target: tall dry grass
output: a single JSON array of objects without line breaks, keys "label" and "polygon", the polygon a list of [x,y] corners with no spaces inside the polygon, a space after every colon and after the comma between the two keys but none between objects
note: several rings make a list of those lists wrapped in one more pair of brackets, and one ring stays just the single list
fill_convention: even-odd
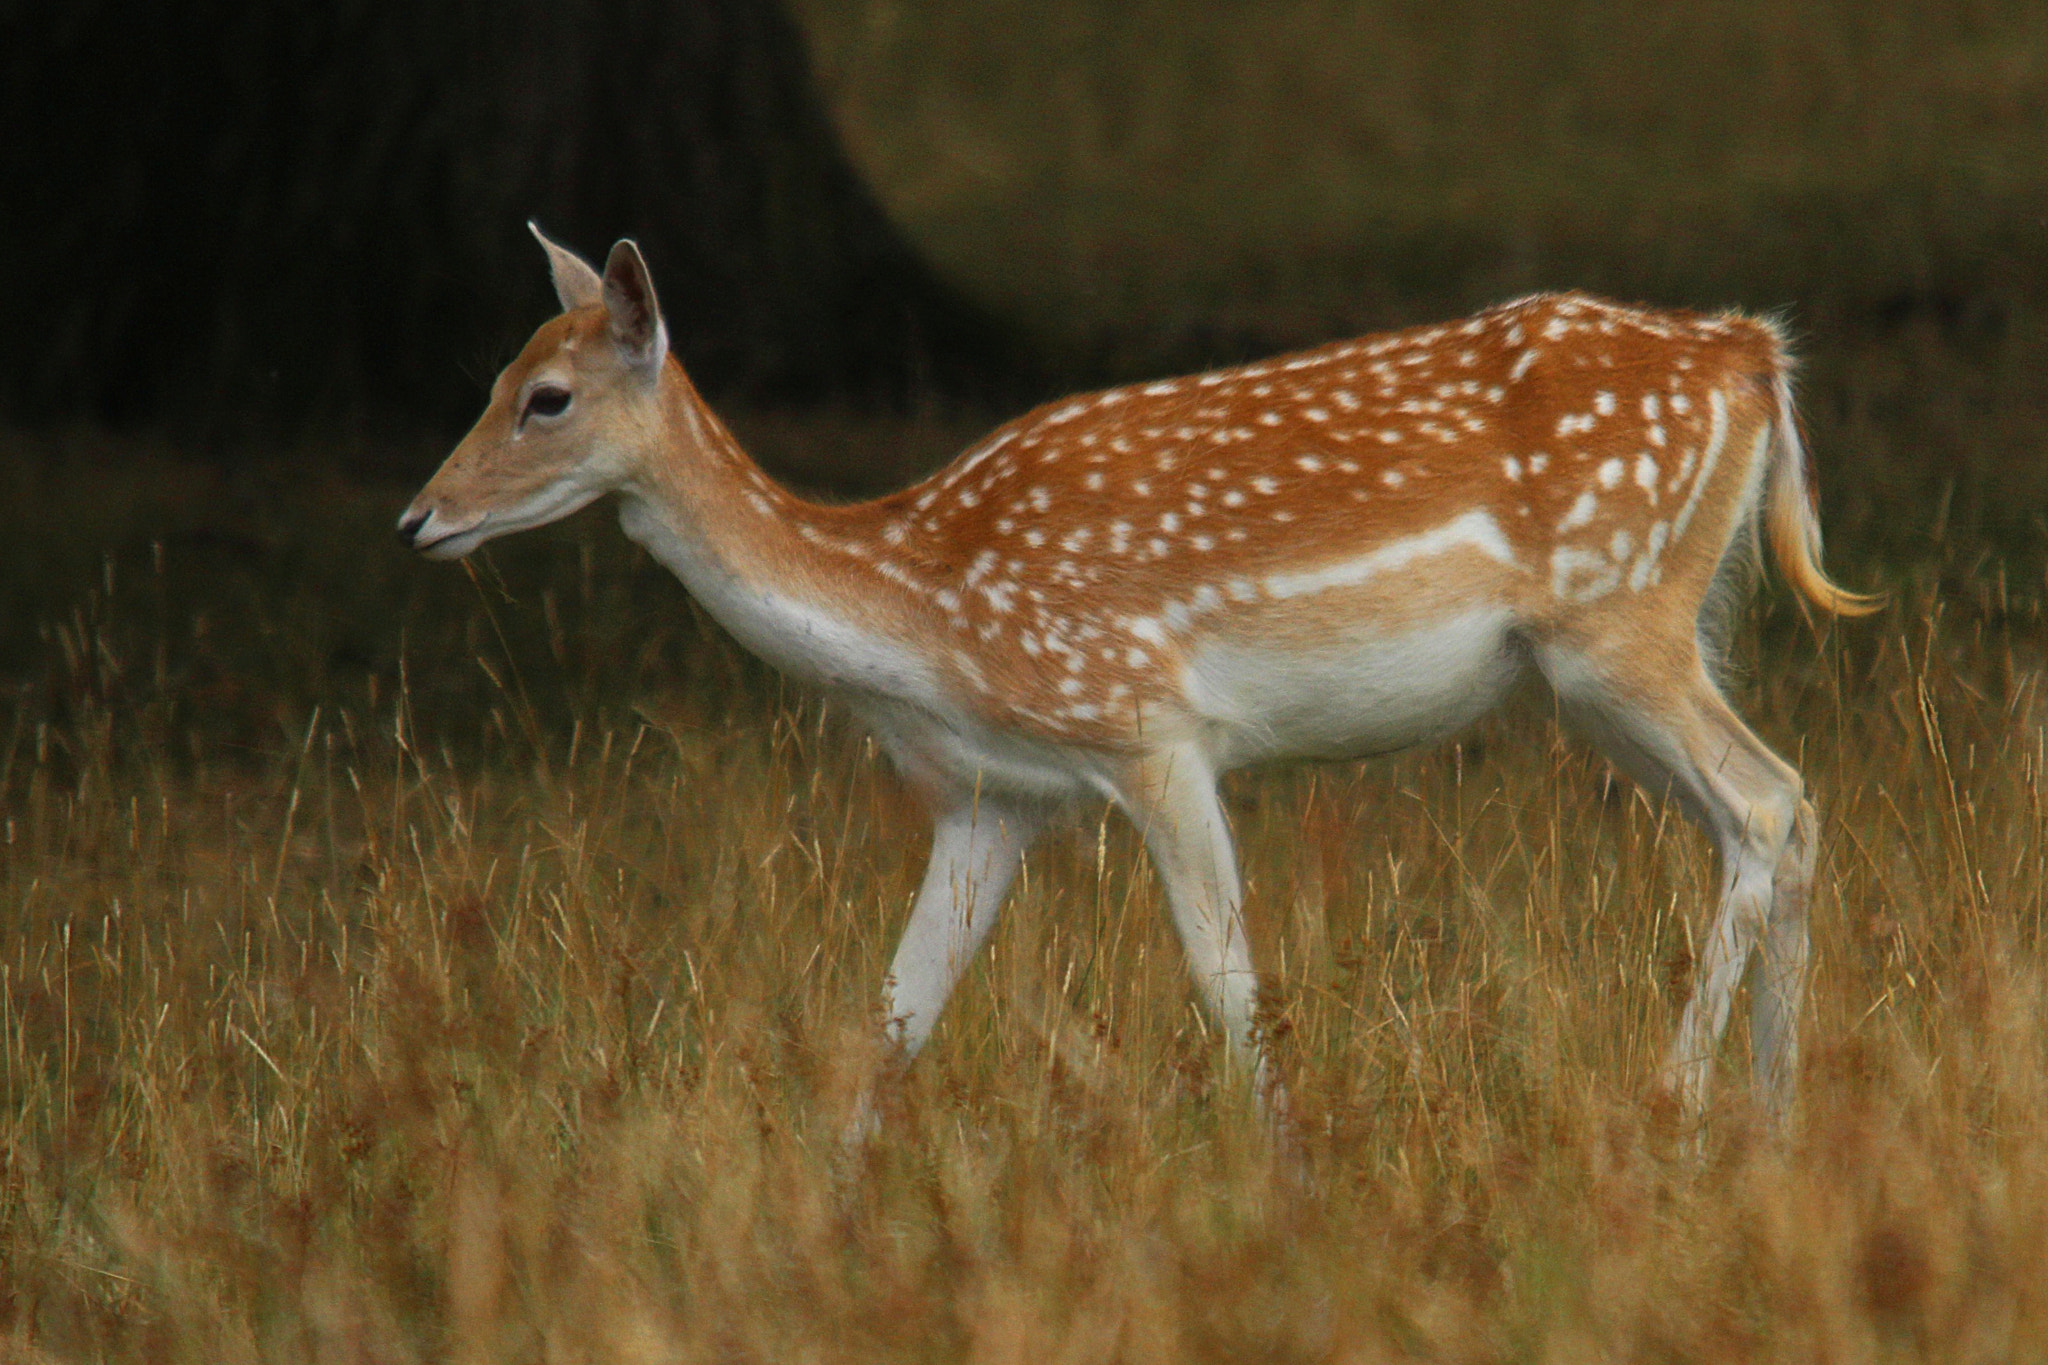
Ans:
[{"label": "tall dry grass", "polygon": [[19,615],[0,645],[12,682],[0,739],[0,1354],[32,1361],[1827,1359],[2039,1359],[2048,1326],[2048,1030],[2040,949],[2047,853],[2037,581],[2014,582],[1998,562],[1922,558],[1888,616],[1815,642],[1784,609],[1756,613],[1736,692],[1767,738],[1801,763],[1825,812],[1804,1111],[1783,1143],[1762,1132],[1744,1099],[1739,1025],[1700,1149],[1652,1090],[1716,879],[1708,849],[1676,816],[1613,784],[1530,695],[1450,748],[1371,765],[1288,769],[1230,781],[1274,1043],[1294,1102],[1293,1152],[1276,1152],[1195,1011],[1153,882],[1126,827],[1086,810],[1034,852],[1005,922],[859,1160],[842,1159],[838,1138],[875,1063],[873,995],[920,868],[920,819],[865,742],[724,644],[673,585],[592,517],[492,553],[470,574],[380,550],[401,491],[306,484],[293,470],[225,486],[168,463],[86,473],[57,449],[9,491],[78,537],[23,535],[8,550]]}]

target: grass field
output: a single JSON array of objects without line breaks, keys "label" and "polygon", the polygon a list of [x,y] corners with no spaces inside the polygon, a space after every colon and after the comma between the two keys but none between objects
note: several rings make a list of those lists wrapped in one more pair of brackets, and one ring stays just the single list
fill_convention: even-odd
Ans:
[{"label": "grass field", "polygon": [[[2048,887],[2038,573],[1975,551],[1951,503],[1893,515],[1890,614],[1816,641],[1783,606],[1753,613],[1737,694],[1763,733],[1805,769],[1824,816],[1805,1112],[1786,1143],[1767,1141],[1743,1101],[1740,1026],[1700,1154],[1652,1089],[1715,881],[1704,841],[1560,737],[1536,695],[1449,748],[1371,765],[1252,773],[1228,784],[1299,1151],[1276,1157],[1195,1012],[1153,882],[1126,827],[1090,810],[1036,851],[1004,925],[860,1161],[842,1161],[837,1138],[875,1056],[871,1001],[922,859],[919,817],[866,742],[737,652],[599,515],[495,548],[468,569],[415,562],[388,535],[407,489],[309,476],[287,461],[230,482],[169,456],[75,439],[13,439],[9,497],[41,519],[6,544],[0,738],[0,1350],[24,1360],[731,1360],[2032,1359],[2048,1333],[2048,1044],[2040,937]],[[953,435],[783,421],[753,428],[788,468],[839,445],[867,468]]]}]

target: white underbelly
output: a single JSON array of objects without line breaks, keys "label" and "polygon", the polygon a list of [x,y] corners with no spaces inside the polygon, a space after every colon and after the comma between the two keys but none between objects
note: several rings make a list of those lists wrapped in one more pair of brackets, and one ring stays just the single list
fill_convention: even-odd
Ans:
[{"label": "white underbelly", "polygon": [[1185,683],[1188,703],[1209,725],[1217,768],[1282,757],[1348,758],[1397,751],[1453,733],[1500,703],[1525,665],[1510,633],[1511,613],[1498,607],[1468,612],[1432,626],[1395,633],[1354,630],[1312,647],[1292,643],[1284,648],[1216,639],[1205,642],[1192,653]]},{"label": "white underbelly", "polygon": [[922,706],[872,694],[847,696],[851,707],[905,772],[925,774],[961,794],[981,791],[1058,804],[1086,796],[1112,796],[1115,787],[1100,755],[1088,749],[1036,740],[1029,736],[990,727],[956,706]]}]

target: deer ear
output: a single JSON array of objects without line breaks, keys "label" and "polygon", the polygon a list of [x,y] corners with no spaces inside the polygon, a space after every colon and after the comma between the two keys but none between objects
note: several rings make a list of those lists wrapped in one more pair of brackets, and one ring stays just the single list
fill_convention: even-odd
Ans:
[{"label": "deer ear", "polygon": [[613,248],[608,259],[602,283],[603,302],[610,321],[610,335],[629,364],[650,372],[657,371],[668,351],[668,337],[648,268],[635,242],[623,238]]},{"label": "deer ear", "polygon": [[599,304],[602,300],[602,281],[594,269],[571,251],[549,239],[533,221],[529,220],[527,226],[548,256],[554,285],[563,310],[567,312]]}]

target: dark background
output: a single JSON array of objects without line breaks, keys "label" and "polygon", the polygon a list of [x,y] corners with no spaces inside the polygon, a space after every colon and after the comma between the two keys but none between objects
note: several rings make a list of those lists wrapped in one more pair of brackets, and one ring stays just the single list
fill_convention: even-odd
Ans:
[{"label": "dark background", "polygon": [[180,425],[209,432],[304,431],[326,422],[449,425],[474,408],[480,385],[551,301],[525,219],[599,257],[615,236],[637,236],[656,264],[682,358],[714,393],[754,403],[905,403],[923,390],[984,396],[1016,367],[999,327],[922,265],[844,159],[811,80],[800,34],[772,0],[640,0],[275,4],[228,0],[159,5],[87,2],[15,7],[0,43],[0,247],[12,263],[1,297],[10,325],[0,348],[0,402],[20,420]]},{"label": "dark background", "polygon": [[[716,403],[743,414],[944,415],[945,439],[1067,386],[1204,364],[1465,309],[1533,288],[1588,287],[1650,302],[1777,312],[1800,335],[1830,523],[1882,555],[1968,527],[2011,551],[2039,539],[2048,408],[2048,21],[2039,5],[1735,0],[1670,12],[1589,0],[1242,4],[1234,0],[893,5],[880,0],[525,0],[279,5],[252,1],[9,3],[0,15],[0,420],[17,432],[145,437],[223,469],[261,461],[283,441],[306,457],[409,478],[474,415],[489,378],[552,305],[527,218],[594,257],[627,234],[647,248],[683,359]],[[906,476],[945,445],[912,441],[917,453],[840,478],[850,491]]]}]

